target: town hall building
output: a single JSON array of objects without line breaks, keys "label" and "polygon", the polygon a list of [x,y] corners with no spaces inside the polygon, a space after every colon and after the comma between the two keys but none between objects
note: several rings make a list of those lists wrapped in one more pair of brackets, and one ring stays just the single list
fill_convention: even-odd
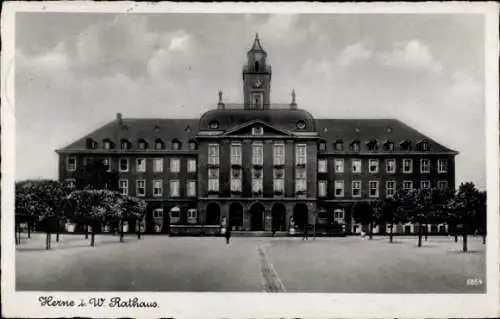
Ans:
[{"label": "town hall building", "polygon": [[308,111],[298,108],[293,90],[291,101],[285,104],[272,104],[271,99],[272,68],[257,35],[242,70],[244,101],[239,104],[225,103],[220,91],[218,104],[198,118],[186,119],[142,118],[127,118],[118,113],[116,119],[73,143],[59,150],[59,180],[73,182],[78,189],[84,187],[76,172],[91,158],[102,160],[108,171],[118,173],[117,189],[123,194],[144,198],[147,203],[146,227],[149,232],[163,232],[181,225],[206,226],[230,225],[235,231],[287,231],[291,228],[302,229],[307,225],[325,226],[335,222],[347,233],[358,231],[350,215],[354,204],[359,201],[382,199],[395,193],[397,189],[432,188],[455,188],[455,157],[457,153],[396,119],[352,119],[314,118]]}]

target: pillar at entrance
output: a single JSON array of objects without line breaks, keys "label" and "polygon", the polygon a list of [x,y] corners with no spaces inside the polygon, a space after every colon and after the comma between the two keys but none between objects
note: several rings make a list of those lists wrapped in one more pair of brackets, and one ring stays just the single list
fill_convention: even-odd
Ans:
[{"label": "pillar at entrance", "polygon": [[266,208],[263,214],[264,222],[263,220],[264,230],[267,232],[272,231],[272,217],[271,210],[268,208]]}]

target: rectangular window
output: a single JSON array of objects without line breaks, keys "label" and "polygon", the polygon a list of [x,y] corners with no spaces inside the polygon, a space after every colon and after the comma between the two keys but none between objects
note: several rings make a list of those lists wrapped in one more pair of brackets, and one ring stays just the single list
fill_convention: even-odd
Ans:
[{"label": "rectangular window", "polygon": [[217,144],[209,144],[208,147],[208,164],[211,165],[219,165],[219,145]]},{"label": "rectangular window", "polygon": [[163,158],[154,158],[153,161],[153,172],[163,172],[163,168],[164,164]]},{"label": "rectangular window", "polygon": [[211,192],[219,192],[219,169],[217,168],[209,168],[208,171],[208,191]]},{"label": "rectangular window", "polygon": [[369,181],[369,197],[379,197],[379,181]]},{"label": "rectangular window", "polygon": [[284,165],[285,163],[285,145],[280,143],[276,143],[275,142],[273,151],[274,165]]},{"label": "rectangular window", "polygon": [[146,192],[146,185],[145,180],[137,180],[136,183],[136,190],[137,196],[145,196]]},{"label": "rectangular window", "polygon": [[377,159],[369,159],[369,172],[372,173],[378,173],[379,169],[379,160]]},{"label": "rectangular window", "polygon": [[280,168],[275,168],[273,171],[273,188],[275,193],[283,193],[284,191],[284,169]]},{"label": "rectangular window", "polygon": [[231,164],[234,165],[241,165],[242,161],[241,144],[239,144],[233,143],[231,146]]},{"label": "rectangular window", "polygon": [[252,144],[252,164],[257,165],[262,165],[263,163],[263,144],[261,143],[256,142]]},{"label": "rectangular window", "polygon": [[232,168],[231,171],[231,191],[234,192],[241,192],[242,190],[241,182],[242,176],[242,169],[240,168]]},{"label": "rectangular window", "polygon": [[159,219],[163,218],[163,209],[161,208],[157,208],[159,209],[154,209],[153,212],[153,218],[155,218]]},{"label": "rectangular window", "polygon": [[327,195],[327,181],[323,180],[318,182],[318,196],[321,197],[326,197]]},{"label": "rectangular window", "polygon": [[362,167],[362,163],[360,159],[353,159],[352,162],[352,173],[361,173]]},{"label": "rectangular window", "polygon": [[403,173],[412,173],[413,169],[413,163],[412,159],[403,159]]},{"label": "rectangular window", "polygon": [[430,160],[428,159],[421,159],[420,162],[420,172],[423,173],[430,173]]},{"label": "rectangular window", "polygon": [[296,155],[295,153],[296,160],[296,164],[299,165],[305,165],[307,161],[307,154],[306,145],[304,144],[297,144],[296,147]]},{"label": "rectangular window", "polygon": [[386,172],[392,174],[396,172],[396,160],[394,159],[387,159],[386,162]]},{"label": "rectangular window", "polygon": [[390,197],[394,196],[396,187],[396,182],[394,181],[386,181],[386,197]]},{"label": "rectangular window", "polygon": [[120,158],[119,161],[119,171],[122,172],[127,172],[129,169],[129,159],[127,158]]},{"label": "rectangular window", "polygon": [[179,197],[179,180],[170,180],[169,184],[170,188],[170,197]]},{"label": "rectangular window", "polygon": [[66,168],[67,166],[67,171],[76,171],[77,163],[77,161],[75,157],[68,157],[67,159]]},{"label": "rectangular window", "polygon": [[193,173],[197,171],[197,160],[195,159],[188,159],[187,162],[187,172],[189,173]]},{"label": "rectangular window", "polygon": [[321,173],[327,173],[327,160],[325,159],[321,159],[319,160],[318,161],[318,172]]},{"label": "rectangular window", "polygon": [[139,172],[145,172],[146,170],[146,159],[144,158],[137,158],[136,161],[136,171]]},{"label": "rectangular window", "polygon": [[352,181],[352,197],[361,197],[361,181]]},{"label": "rectangular window", "polygon": [[262,193],[263,183],[263,178],[262,169],[258,169],[254,168],[252,170],[252,192],[255,193]]},{"label": "rectangular window", "polygon": [[432,188],[430,186],[430,181],[428,180],[422,180],[420,183],[420,188],[423,189],[428,189]]},{"label": "rectangular window", "polygon": [[438,173],[447,173],[448,169],[448,161],[445,159],[438,159]]},{"label": "rectangular window", "polygon": [[162,196],[163,194],[163,181],[161,180],[153,180],[153,196]]},{"label": "rectangular window", "polygon": [[342,180],[336,180],[334,186],[335,184],[335,197],[344,197],[344,181]]},{"label": "rectangular window", "polygon": [[406,191],[411,191],[413,188],[413,182],[411,181],[403,181],[403,190]]},{"label": "rectangular window", "polygon": [[171,158],[170,161],[170,172],[175,173],[179,173],[180,171],[180,159],[176,158]]},{"label": "rectangular window", "polygon": [[302,179],[296,179],[296,183],[295,181],[296,187],[296,192],[298,192],[305,193],[307,189],[306,180]]},{"label": "rectangular window", "polygon": [[119,180],[119,188],[120,194],[124,195],[128,195],[128,180]]},{"label": "rectangular window", "polygon": [[197,192],[196,191],[196,181],[193,181],[191,180],[187,182],[187,196],[190,197],[195,197]]},{"label": "rectangular window", "polygon": [[274,191],[275,193],[279,193],[283,194],[284,192],[284,179],[274,179],[273,185]]},{"label": "rectangular window", "polygon": [[334,160],[335,164],[335,173],[344,173],[344,159],[336,159]]},{"label": "rectangular window", "polygon": [[103,161],[103,163],[106,168],[106,172],[110,172],[111,170],[111,158],[104,158]]},{"label": "rectangular window", "polygon": [[443,190],[448,188],[448,182],[446,181],[438,181],[437,184],[438,188]]}]

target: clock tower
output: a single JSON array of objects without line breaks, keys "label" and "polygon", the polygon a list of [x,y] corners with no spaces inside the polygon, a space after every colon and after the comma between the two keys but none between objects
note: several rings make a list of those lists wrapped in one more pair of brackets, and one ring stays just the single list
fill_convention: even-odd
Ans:
[{"label": "clock tower", "polygon": [[247,54],[247,63],[243,68],[243,79],[244,101],[244,109],[268,109],[270,105],[270,98],[271,66],[266,63],[267,54],[262,47],[257,33],[252,47]]}]

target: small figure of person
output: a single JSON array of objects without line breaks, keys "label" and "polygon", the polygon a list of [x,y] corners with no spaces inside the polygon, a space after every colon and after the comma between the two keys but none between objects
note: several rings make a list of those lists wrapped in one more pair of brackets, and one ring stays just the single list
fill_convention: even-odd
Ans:
[{"label": "small figure of person", "polygon": [[365,231],[361,231],[361,235],[362,239],[365,239],[366,233]]},{"label": "small figure of person", "polygon": [[309,233],[308,232],[308,225],[305,225],[304,228],[303,236],[303,240],[308,240]]},{"label": "small figure of person", "polygon": [[226,244],[229,244],[230,242],[231,234],[231,230],[229,226],[228,226],[226,230],[224,235],[226,239]]}]

